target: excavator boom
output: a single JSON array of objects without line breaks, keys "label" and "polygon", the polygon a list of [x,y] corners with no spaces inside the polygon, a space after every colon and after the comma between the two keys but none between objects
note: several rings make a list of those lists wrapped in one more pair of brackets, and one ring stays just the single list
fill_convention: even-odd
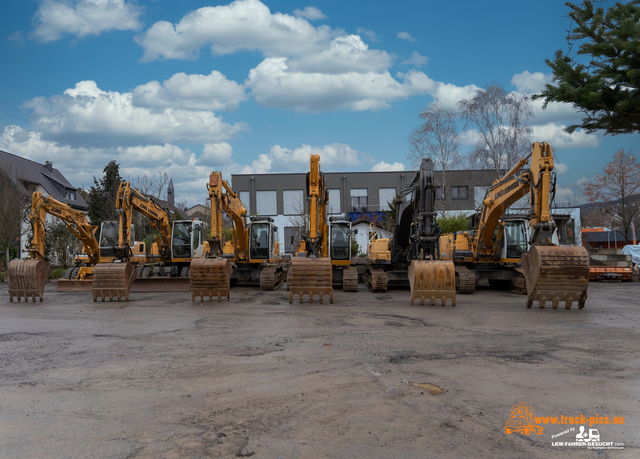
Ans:
[{"label": "excavator boom", "polygon": [[62,220],[70,231],[82,242],[84,251],[87,255],[90,263],[94,264],[98,263],[100,258],[99,249],[99,244],[95,236],[97,227],[89,223],[84,213],[69,206],[51,197],[45,197],[39,192],[33,192],[32,197],[32,203],[30,217],[33,235],[29,251],[31,260],[13,260],[9,265],[7,275],[8,279],[10,302],[16,296],[20,302],[21,297],[30,298],[34,301],[37,296],[43,302],[43,293],[45,284],[51,269],[50,265],[44,260],[45,240],[45,223],[46,213],[55,216]]}]

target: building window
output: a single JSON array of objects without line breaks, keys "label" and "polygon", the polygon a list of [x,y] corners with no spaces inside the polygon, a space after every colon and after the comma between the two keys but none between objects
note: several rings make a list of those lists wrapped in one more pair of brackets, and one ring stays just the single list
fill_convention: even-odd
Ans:
[{"label": "building window", "polygon": [[69,200],[75,201],[75,192],[67,190],[66,192],[65,190],[65,198]]},{"label": "building window", "polygon": [[305,213],[304,205],[304,201],[303,190],[283,190],[283,211],[284,215],[300,215]]},{"label": "building window", "polygon": [[436,200],[443,200],[444,198],[443,188],[441,187],[437,187],[435,191],[436,191],[435,196]]},{"label": "building window", "polygon": [[330,214],[337,214],[341,213],[341,196],[340,189],[329,189],[328,192],[329,193],[328,212]]},{"label": "building window", "polygon": [[396,188],[379,188],[379,202],[381,211],[385,211],[390,210],[389,202],[390,204],[395,200],[396,194]]},{"label": "building window", "polygon": [[350,192],[352,212],[368,212],[368,191],[365,187],[365,189],[351,189]]},{"label": "building window", "polygon": [[466,186],[452,186],[451,189],[451,196],[453,200],[457,199],[459,200],[464,199],[468,199],[468,187]]},{"label": "building window", "polygon": [[257,215],[270,215],[274,216],[277,215],[277,191],[256,191],[256,209]]},{"label": "building window", "polygon": [[240,200],[247,211],[247,214],[251,215],[250,202],[250,191],[242,191],[238,192]]}]

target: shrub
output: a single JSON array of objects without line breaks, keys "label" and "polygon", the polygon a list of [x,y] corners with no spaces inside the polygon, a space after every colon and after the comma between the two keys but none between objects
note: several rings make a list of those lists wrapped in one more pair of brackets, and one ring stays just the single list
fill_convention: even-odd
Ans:
[{"label": "shrub", "polygon": [[467,217],[464,213],[459,213],[457,214],[450,214],[442,217],[437,220],[437,222],[440,226],[442,230],[442,234],[453,233],[460,231],[464,231],[469,229],[469,221]]},{"label": "shrub", "polygon": [[58,279],[66,272],[66,269],[64,268],[56,268],[51,271],[50,278],[51,279],[57,280]]}]

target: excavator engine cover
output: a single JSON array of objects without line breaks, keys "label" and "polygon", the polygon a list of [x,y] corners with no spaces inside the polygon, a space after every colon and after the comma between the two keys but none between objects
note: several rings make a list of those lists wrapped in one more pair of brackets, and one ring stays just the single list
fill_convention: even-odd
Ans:
[{"label": "excavator engine cover", "polygon": [[220,301],[224,296],[229,302],[230,298],[230,283],[232,268],[231,262],[226,258],[196,258],[191,260],[190,271],[190,285],[192,298],[193,302],[199,296],[202,302],[207,296],[211,302],[215,296]]},{"label": "excavator engine cover", "polygon": [[20,301],[24,297],[27,302],[30,297],[34,303],[38,296],[43,303],[43,293],[46,282],[52,268],[49,264],[43,260],[14,260],[9,263],[7,273],[7,277],[9,296],[10,301],[13,301],[14,296]]},{"label": "excavator engine cover", "polygon": [[551,302],[553,308],[556,309],[561,301],[565,302],[566,309],[570,309],[574,301],[578,302],[579,310],[584,307],[587,296],[589,277],[589,256],[585,247],[533,246],[527,254],[522,254],[521,259],[522,265],[525,275],[528,298],[527,303],[528,309],[532,306],[534,301],[539,301],[539,308],[544,308],[547,301]]},{"label": "excavator engine cover", "polygon": [[132,285],[136,278],[136,271],[131,263],[99,263],[94,268],[93,273],[92,290],[94,303],[99,297],[103,302],[107,297],[111,302],[115,298],[119,301],[122,296],[128,301],[129,299],[129,292]]},{"label": "excavator engine cover", "polygon": [[437,298],[439,298],[442,306],[445,306],[447,298],[451,299],[452,306],[456,306],[455,267],[452,261],[432,260],[427,260],[423,261],[413,260],[408,269],[408,275],[411,292],[410,303],[412,306],[415,299],[420,299],[421,305],[424,305],[425,299],[430,299],[432,307],[434,305]]},{"label": "excavator engine cover", "polygon": [[332,305],[333,301],[332,272],[331,258],[326,257],[312,258],[300,257],[293,257],[289,271],[291,274],[291,283],[288,285],[289,289],[289,302],[292,303],[294,294],[299,294],[299,302],[302,303],[304,295],[308,294],[310,303],[313,303],[313,298],[315,294],[319,294],[319,303],[323,304],[324,295],[329,295],[329,300]]}]

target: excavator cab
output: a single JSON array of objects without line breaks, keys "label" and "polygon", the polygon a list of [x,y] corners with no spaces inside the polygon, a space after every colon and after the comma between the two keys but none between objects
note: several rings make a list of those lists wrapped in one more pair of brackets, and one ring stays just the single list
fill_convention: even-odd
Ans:
[{"label": "excavator cab", "polygon": [[273,225],[273,221],[271,218],[255,220],[253,218],[249,225],[249,258],[252,263],[271,260],[275,257],[275,233],[278,229]]},{"label": "excavator cab", "polygon": [[529,241],[530,237],[529,222],[524,219],[506,219],[504,227],[504,242],[501,257],[504,261],[512,261],[503,259],[513,259],[513,262],[519,263],[522,254],[529,252]]},{"label": "excavator cab", "polygon": [[332,260],[351,260],[351,237],[352,231],[351,226],[351,222],[347,221],[341,221],[333,222],[330,223],[330,236],[329,245],[330,257]]},{"label": "excavator cab", "polygon": [[200,258],[203,256],[202,231],[202,222],[198,220],[183,220],[173,222],[171,247],[172,261],[176,262],[183,261],[188,261],[192,258]]}]

